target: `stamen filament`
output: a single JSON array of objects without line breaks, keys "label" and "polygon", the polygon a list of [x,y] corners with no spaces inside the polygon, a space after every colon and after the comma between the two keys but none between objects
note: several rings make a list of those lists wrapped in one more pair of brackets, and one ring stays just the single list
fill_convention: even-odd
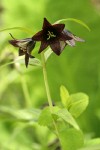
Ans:
[{"label": "stamen filament", "polygon": [[48,35],[47,33],[48,36],[47,40],[48,40],[53,37],[55,37],[57,36],[53,34],[55,33],[48,31]]}]

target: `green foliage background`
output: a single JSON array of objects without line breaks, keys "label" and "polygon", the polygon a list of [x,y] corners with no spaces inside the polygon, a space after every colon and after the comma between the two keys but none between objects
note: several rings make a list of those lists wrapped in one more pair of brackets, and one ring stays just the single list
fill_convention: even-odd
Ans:
[{"label": "green foliage background", "polygon": [[[2,0],[0,3],[0,29],[19,26],[22,27],[26,27],[32,30],[33,34],[40,30],[42,25],[43,19],[45,17],[52,23],[60,19],[69,18],[74,18],[79,19],[83,21],[91,28],[91,33],[81,26],[73,22],[66,22],[66,28],[68,29],[78,36],[86,40],[86,43],[77,43],[77,46],[73,48],[68,46],[67,46],[63,52],[59,57],[54,54],[50,57],[47,63],[47,69],[50,88],[53,101],[59,104],[60,102],[60,98],[59,89],[62,84],[66,86],[68,90],[72,93],[79,92],[84,92],[88,94],[90,98],[90,102],[88,107],[84,114],[78,119],[78,121],[86,136],[89,137],[100,137],[100,40],[100,2],[95,0],[56,0],[16,0]],[[21,76],[12,64],[11,66],[0,67],[0,106],[8,106],[9,108],[20,109],[31,107],[40,108],[43,104],[47,102],[45,90],[43,80],[42,70],[30,66],[27,70],[24,65],[19,69],[23,72]],[[12,122],[6,121],[0,110],[0,143],[1,149],[7,149],[1,148],[4,146],[5,148],[8,143],[11,150],[19,149],[19,150],[24,148],[25,150],[32,149],[32,146],[28,147],[34,143],[33,139],[43,144],[43,140],[45,141],[46,137],[41,128],[41,133],[39,133],[38,129],[35,130],[23,123],[18,123],[11,121]],[[8,44],[7,40],[11,38],[8,31],[0,33],[0,61],[1,65],[2,65],[13,59],[13,54],[17,55],[17,50]],[[31,34],[27,34],[19,30],[12,30],[11,32],[17,39],[22,38],[31,37]],[[40,57],[37,53],[39,47],[38,43],[37,46],[33,53],[36,57]],[[28,90],[29,94],[27,95],[23,86],[23,82]],[[40,135],[37,140],[36,134]],[[17,147],[21,144],[21,148]],[[6,144],[1,143],[5,141]],[[17,145],[14,147],[13,149],[13,145]],[[27,145],[24,147],[25,143]],[[9,121],[9,114],[8,119]]]}]

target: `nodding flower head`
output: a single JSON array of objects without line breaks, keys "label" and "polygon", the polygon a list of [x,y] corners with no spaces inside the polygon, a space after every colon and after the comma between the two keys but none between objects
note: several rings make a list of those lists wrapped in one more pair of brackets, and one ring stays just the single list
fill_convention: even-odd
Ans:
[{"label": "nodding flower head", "polygon": [[63,50],[64,49],[66,45],[74,46],[75,45],[75,41],[79,41],[83,42],[83,40],[76,36],[71,33],[70,31],[66,30],[65,29],[65,24],[50,24],[46,18],[44,18],[43,26],[41,31],[38,32],[31,38],[36,41],[41,41],[41,45],[38,53],[40,53],[49,46],[50,46],[54,53],[57,53],[55,54],[60,55]]},{"label": "nodding flower head", "polygon": [[[64,30],[65,26],[64,24],[53,24],[53,25],[49,23],[47,19],[45,17],[44,20],[42,30],[35,34],[32,38],[33,40],[37,41],[41,41],[41,45],[39,51],[40,54],[45,48],[47,48],[49,45],[55,54],[56,53],[58,55],[60,55],[61,51],[60,41],[66,41],[65,35],[64,35],[62,31]],[[70,40],[70,37],[69,38]]]},{"label": "nodding flower head", "polygon": [[29,59],[29,58],[33,58],[35,57],[31,55],[31,53],[35,46],[36,42],[31,38],[19,39],[21,40],[16,39],[10,34],[13,39],[14,40],[9,40],[9,43],[15,47],[18,47],[19,49],[19,56],[25,55],[25,63],[26,67],[28,67]]}]

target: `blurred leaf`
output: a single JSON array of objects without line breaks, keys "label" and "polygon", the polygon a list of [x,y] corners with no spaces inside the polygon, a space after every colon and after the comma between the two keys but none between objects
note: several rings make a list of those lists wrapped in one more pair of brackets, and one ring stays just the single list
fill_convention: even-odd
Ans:
[{"label": "blurred leaf", "polygon": [[10,119],[13,119],[21,121],[37,121],[41,111],[38,109],[31,109],[33,110],[23,109],[19,110],[11,108],[4,106],[0,106],[0,117],[1,119],[5,119],[10,121]]},{"label": "blurred leaf", "polygon": [[56,112],[54,108],[53,110],[53,114],[57,115],[58,117],[63,119],[64,120],[69,124],[73,126],[75,129],[79,130],[79,127],[75,120],[72,116],[70,112],[69,113],[67,109],[61,109],[57,111]]},{"label": "blurred leaf", "polygon": [[96,111],[96,115],[99,119],[100,121],[100,109],[97,109]]},{"label": "blurred leaf", "polygon": [[86,94],[82,93],[78,93],[70,95],[70,98],[69,96],[68,101],[70,101],[70,103],[69,112],[75,117],[77,117],[81,115],[81,113],[83,113],[86,108],[87,107],[89,102],[89,98]]},{"label": "blurred leaf", "polygon": [[53,51],[52,52],[51,48],[48,48],[46,52],[44,53],[45,61],[49,60],[48,59],[51,55]]},{"label": "blurred leaf", "polygon": [[68,18],[66,19],[62,19],[57,21],[56,23],[59,23],[67,21],[72,21],[77,23],[83,26],[89,31],[91,31],[89,27],[82,21],[77,19],[72,18]]},{"label": "blurred leaf", "polygon": [[70,129],[66,129],[59,133],[60,137],[60,139],[62,146],[63,150],[78,150],[78,148],[82,147],[83,143],[84,145],[84,140],[82,132],[80,130],[72,129],[74,128]]},{"label": "blurred leaf", "polygon": [[36,66],[41,66],[42,67],[41,61],[39,59],[35,58],[31,59],[33,58],[30,58],[29,63],[29,65]]},{"label": "blurred leaf", "polygon": [[28,33],[32,34],[32,31],[30,29],[22,27],[14,27],[12,28],[8,28],[0,30],[0,32],[2,32],[12,30],[20,30],[25,32]]},{"label": "blurred leaf", "polygon": [[67,107],[65,108],[68,108],[69,102],[68,100],[69,94],[68,90],[62,85],[60,88],[60,94],[61,100],[63,105]]},{"label": "blurred leaf", "polygon": [[[13,69],[13,70],[6,74],[6,76],[5,75],[2,75],[2,73],[4,71],[0,70],[1,73],[1,77],[0,77],[0,100],[2,100],[2,97],[3,95],[7,95],[7,91],[6,91],[9,85],[12,84],[18,77],[19,76],[19,73],[18,72],[16,72],[16,70]],[[15,100],[14,103],[15,103]],[[4,92],[6,92],[4,93]],[[1,69],[1,68],[0,68]],[[6,94],[5,94],[6,93]],[[16,94],[15,94],[16,95]],[[9,98],[8,99],[9,99]],[[16,105],[16,104],[15,104]]]},{"label": "blurred leaf", "polygon": [[100,138],[94,138],[96,139],[91,139],[86,141],[84,148],[79,149],[82,150],[100,150]]},{"label": "blurred leaf", "polygon": [[87,141],[86,140],[86,145],[91,145],[100,144],[100,138],[94,138],[96,139],[91,139]]},{"label": "blurred leaf", "polygon": [[43,126],[49,126],[53,121],[52,115],[50,111],[50,109],[51,108],[47,107],[45,108],[44,108],[39,117],[38,123]]},{"label": "blurred leaf", "polygon": [[[15,60],[0,66],[0,69],[2,69],[2,68],[7,66],[11,64],[17,63],[21,64],[25,64],[25,56],[20,56],[15,59]],[[29,65],[36,66],[42,66],[41,61],[39,59],[35,58],[30,58],[29,61]]]},{"label": "blurred leaf", "polygon": [[100,144],[95,145],[89,146],[79,149],[80,150],[100,150]]},{"label": "blurred leaf", "polygon": [[[36,66],[42,66],[40,60],[36,58],[30,58],[29,61],[29,65]],[[25,60],[24,56],[21,56],[17,58],[14,62],[16,63],[25,64]]]},{"label": "blurred leaf", "polygon": [[0,69],[2,69],[2,68],[15,63],[13,62],[15,61],[11,61],[11,62],[6,63],[2,65],[0,65]]}]

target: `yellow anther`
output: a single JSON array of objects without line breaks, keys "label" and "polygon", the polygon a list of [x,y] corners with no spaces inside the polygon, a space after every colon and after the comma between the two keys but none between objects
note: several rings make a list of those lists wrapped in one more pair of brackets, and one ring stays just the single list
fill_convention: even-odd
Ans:
[{"label": "yellow anther", "polygon": [[55,37],[57,36],[53,34],[55,33],[48,31],[48,35],[47,33],[48,36],[47,40],[48,40],[53,37]]}]

